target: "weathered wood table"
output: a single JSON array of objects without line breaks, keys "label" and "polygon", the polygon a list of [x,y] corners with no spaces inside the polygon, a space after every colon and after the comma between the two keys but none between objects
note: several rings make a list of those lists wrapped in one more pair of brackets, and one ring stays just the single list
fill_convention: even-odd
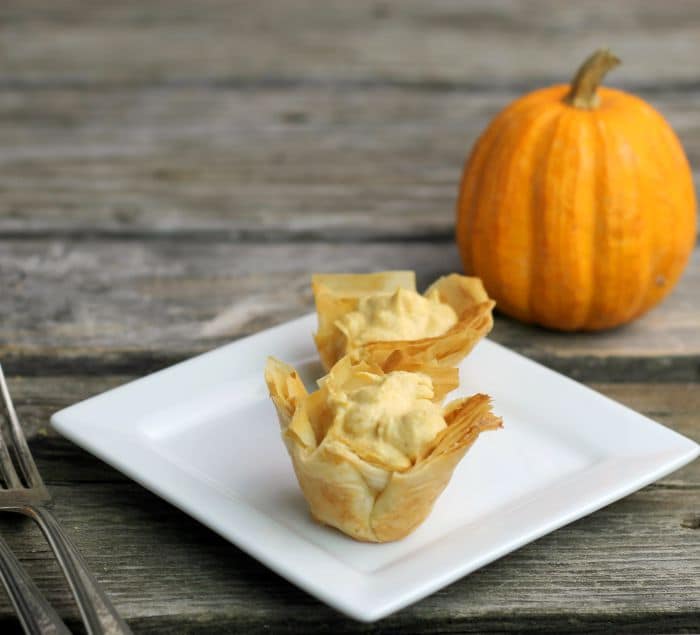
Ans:
[{"label": "weathered wood table", "polygon": [[[389,632],[578,631],[653,632],[700,631],[700,461],[449,586],[374,626],[360,626],[320,604],[166,503],[48,429],[51,412],[100,391],[310,310],[309,273],[318,270],[417,269],[421,283],[460,267],[452,236],[453,208],[462,161],[475,137],[495,112],[524,90],[566,80],[582,58],[600,44],[610,44],[625,62],[609,81],[644,96],[667,116],[683,141],[692,163],[700,166],[700,3],[611,3],[403,1],[296,2],[203,0],[80,2],[73,0],[3,0],[0,11],[0,352],[37,460],[56,499],[56,509],[100,579],[136,632]],[[492,337],[696,439],[700,439],[700,253],[696,253],[679,287],[664,305],[628,327],[604,334],[565,336],[523,326],[499,316]],[[71,626],[80,629],[77,610],[45,544],[29,521],[2,516],[0,530]],[[0,633],[19,629],[6,597],[0,598]]]}]

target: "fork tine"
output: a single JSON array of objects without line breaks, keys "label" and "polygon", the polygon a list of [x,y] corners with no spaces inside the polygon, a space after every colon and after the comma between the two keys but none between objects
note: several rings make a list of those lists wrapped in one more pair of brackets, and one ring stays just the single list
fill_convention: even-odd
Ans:
[{"label": "fork tine", "polygon": [[11,489],[23,487],[11,459],[8,448],[0,431],[0,470],[7,487]]},{"label": "fork tine", "polygon": [[[12,401],[1,364],[0,365],[0,389],[9,416],[11,433],[13,439],[19,466],[29,487],[43,487],[43,483],[26,441],[24,433],[20,424]],[[11,487],[21,487],[16,471],[12,469],[15,479],[19,482]],[[0,456],[0,461],[5,469],[4,459]],[[7,448],[3,442],[4,449],[4,453],[8,455]],[[9,454],[7,457],[9,465],[12,466]],[[1,449],[0,454],[4,454]]]},{"label": "fork tine", "polygon": [[[8,448],[1,430],[0,431],[0,469],[7,488],[18,488],[23,486],[14,467]],[[4,376],[0,366],[0,388],[6,386]],[[5,403],[5,390],[3,390],[3,400]]]}]

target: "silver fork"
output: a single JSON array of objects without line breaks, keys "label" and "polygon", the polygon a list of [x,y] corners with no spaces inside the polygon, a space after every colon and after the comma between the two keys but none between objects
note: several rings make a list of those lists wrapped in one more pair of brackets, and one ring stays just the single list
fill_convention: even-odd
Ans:
[{"label": "silver fork", "polygon": [[114,635],[126,635],[132,632],[122,619],[89,570],[81,555],[66,534],[56,518],[47,506],[51,501],[51,497],[40,476],[28,446],[11,399],[3,371],[0,365],[0,389],[10,422],[10,435],[18,470],[13,463],[8,444],[0,431],[0,472],[7,486],[0,490],[0,509],[24,514],[36,521],[54,552],[72,591],[89,635],[105,634]]}]

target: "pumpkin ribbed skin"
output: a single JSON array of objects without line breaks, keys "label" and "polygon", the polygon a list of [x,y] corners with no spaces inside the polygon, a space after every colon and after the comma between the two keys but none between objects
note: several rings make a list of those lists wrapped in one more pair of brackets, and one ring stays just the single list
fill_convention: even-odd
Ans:
[{"label": "pumpkin ribbed skin", "polygon": [[620,90],[598,88],[598,105],[591,109],[576,108],[565,101],[569,86],[561,85],[535,91],[513,102],[495,118],[477,142],[466,165],[457,206],[457,239],[466,272],[480,277],[501,311],[518,319],[561,330],[599,330],[628,322],[658,303],[676,285],[696,240],[696,204],[691,172],[680,142],[663,117],[644,101]]}]

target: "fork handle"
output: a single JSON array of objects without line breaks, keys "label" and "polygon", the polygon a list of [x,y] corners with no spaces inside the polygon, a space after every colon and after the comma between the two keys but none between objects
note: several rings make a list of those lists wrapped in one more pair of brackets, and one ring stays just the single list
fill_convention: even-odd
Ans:
[{"label": "fork handle", "polygon": [[4,539],[0,536],[0,577],[18,616],[24,630],[29,635],[70,635],[70,632],[17,559]]},{"label": "fork handle", "polygon": [[69,538],[52,512],[43,506],[26,505],[21,511],[35,520],[43,532],[61,567],[72,591],[89,635],[131,635],[132,631],[119,615],[90,571],[78,550]]}]

